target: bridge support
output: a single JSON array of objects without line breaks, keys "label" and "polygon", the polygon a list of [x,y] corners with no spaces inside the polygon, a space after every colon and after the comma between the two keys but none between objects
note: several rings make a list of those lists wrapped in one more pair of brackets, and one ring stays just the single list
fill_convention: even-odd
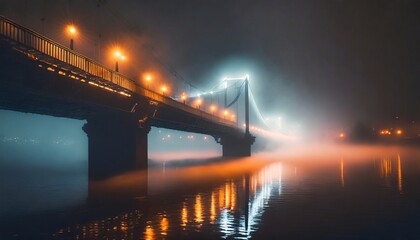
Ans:
[{"label": "bridge support", "polygon": [[255,141],[255,137],[249,134],[245,134],[245,135],[241,137],[233,136],[227,136],[221,137],[220,142],[223,148],[223,156],[228,157],[236,157],[251,156],[251,146],[254,142]]},{"label": "bridge support", "polygon": [[88,119],[83,129],[88,134],[88,168],[89,180],[93,180],[102,179],[120,174],[129,171],[140,169],[147,169],[148,159],[148,142],[147,137],[150,127],[141,128],[137,119],[133,116],[129,116],[114,114],[109,114],[92,117]]}]

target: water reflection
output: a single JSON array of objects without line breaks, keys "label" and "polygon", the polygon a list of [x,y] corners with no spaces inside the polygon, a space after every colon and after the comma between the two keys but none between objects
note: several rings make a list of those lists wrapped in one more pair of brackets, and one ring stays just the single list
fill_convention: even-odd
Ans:
[{"label": "water reflection", "polygon": [[200,194],[197,194],[195,198],[194,211],[194,220],[197,224],[197,227],[200,227],[202,222],[203,222],[203,213],[202,209],[201,198]]},{"label": "water reflection", "polygon": [[281,194],[281,176],[282,172],[281,163],[277,163],[263,169],[255,174],[229,179],[218,185],[185,197],[180,201],[169,204],[156,201],[152,197],[143,203],[147,209],[156,209],[145,213],[139,208],[135,210],[115,215],[106,219],[95,220],[86,224],[82,224],[59,230],[55,235],[58,239],[72,236],[77,239],[87,239],[118,238],[130,239],[136,236],[146,239],[159,239],[181,230],[198,232],[214,229],[213,233],[219,237],[226,238],[231,237],[248,239],[252,233],[258,229],[259,222],[272,193]]},{"label": "water reflection", "polygon": [[344,187],[344,161],[345,160],[341,159],[340,164],[340,174],[341,186]]},{"label": "water reflection", "polygon": [[[392,188],[392,185],[396,184],[398,187],[398,191],[401,195],[403,192],[403,170],[401,157],[399,153],[395,156],[386,156],[379,160],[379,174],[381,178],[385,180],[386,187],[388,188]],[[376,163],[376,161],[373,162]]]},{"label": "water reflection", "polygon": [[399,153],[397,157],[398,173],[398,189],[401,194],[402,192],[402,174],[401,159]]},{"label": "water reflection", "polygon": [[[288,159],[275,162],[268,162],[264,165],[237,172],[231,170],[244,165],[242,161],[236,162],[229,167],[217,164],[194,168],[166,168],[164,175],[160,168],[156,172],[150,171],[147,183],[149,189],[138,191],[139,187],[129,186],[130,194],[122,188],[132,182],[137,182],[139,178],[122,177],[109,181],[113,183],[99,189],[109,190],[111,194],[128,196],[132,201],[114,202],[104,205],[102,197],[94,200],[95,205],[102,204],[98,214],[88,213],[89,218],[94,220],[83,221],[77,220],[80,224],[71,225],[56,232],[54,236],[58,239],[203,239],[270,239],[275,238],[292,239],[359,239],[370,233],[377,239],[384,239],[376,236],[387,236],[384,226],[392,225],[395,220],[399,225],[393,229],[399,229],[410,220],[404,218],[407,214],[420,212],[417,201],[420,197],[420,192],[417,187],[419,183],[418,160],[405,153],[396,152],[383,154],[378,152],[370,158],[357,158],[341,153],[329,156],[328,161],[322,158]],[[118,206],[113,211],[111,206]],[[142,193],[148,196],[139,197]],[[213,177],[219,173],[221,177]],[[122,194],[116,194],[119,189]],[[133,195],[133,188],[137,190]],[[205,174],[204,169],[210,172]]]},{"label": "water reflection", "polygon": [[381,176],[385,178],[389,178],[391,176],[392,172],[392,162],[390,158],[386,157],[381,160],[380,165]]}]

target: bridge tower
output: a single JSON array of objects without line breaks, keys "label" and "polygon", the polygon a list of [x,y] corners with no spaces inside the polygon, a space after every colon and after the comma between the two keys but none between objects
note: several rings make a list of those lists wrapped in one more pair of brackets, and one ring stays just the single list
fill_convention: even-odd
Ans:
[{"label": "bridge tower", "polygon": [[[223,136],[219,139],[223,149],[223,156],[227,157],[231,157],[233,156],[238,157],[247,156],[251,156],[251,145],[255,142],[255,137],[250,134],[249,127],[249,83],[248,76],[246,76],[245,81],[245,131],[244,135],[240,136],[235,136],[229,135]],[[226,103],[226,94],[225,96],[225,105]]]}]

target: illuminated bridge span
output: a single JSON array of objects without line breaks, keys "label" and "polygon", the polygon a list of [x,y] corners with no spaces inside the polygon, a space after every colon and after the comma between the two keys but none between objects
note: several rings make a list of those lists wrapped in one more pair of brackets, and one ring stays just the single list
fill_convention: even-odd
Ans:
[{"label": "illuminated bridge span", "polygon": [[134,81],[68,48],[5,18],[0,16],[0,67],[1,71],[0,108],[69,118],[88,120],[83,129],[88,134],[89,148],[89,175],[90,179],[107,177],[127,170],[147,168],[147,135],[152,126],[212,135],[223,146],[223,156],[249,156],[255,137],[250,134],[249,127],[248,80],[245,81],[245,129],[237,127],[237,123],[228,118],[218,116],[193,107],[141,86]]}]

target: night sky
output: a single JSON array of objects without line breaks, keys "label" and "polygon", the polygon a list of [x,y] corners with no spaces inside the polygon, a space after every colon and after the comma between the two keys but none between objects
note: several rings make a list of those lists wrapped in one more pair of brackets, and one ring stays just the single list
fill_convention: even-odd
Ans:
[{"label": "night sky", "polygon": [[[159,72],[159,81],[172,82],[173,92],[186,88],[186,84],[163,69],[172,68],[182,77],[200,89],[210,88],[224,77],[236,77],[249,73],[252,88],[262,112],[267,115],[277,114],[297,123],[321,129],[327,127],[337,129],[348,127],[358,121],[374,124],[389,121],[397,116],[406,121],[420,121],[420,2],[400,0],[390,1],[347,1],[343,0],[267,1],[199,1],[195,0],[183,1],[113,1],[109,0],[65,1],[46,0],[42,1],[8,1],[0,0],[0,14],[66,45],[69,41],[63,33],[64,26],[71,21],[79,27],[80,36],[75,41],[76,50],[112,68],[112,64],[107,54],[109,48],[116,44],[123,46],[128,56],[127,62],[120,65],[122,73],[139,81],[145,72]],[[156,61],[156,57],[164,63],[164,67]]]}]

